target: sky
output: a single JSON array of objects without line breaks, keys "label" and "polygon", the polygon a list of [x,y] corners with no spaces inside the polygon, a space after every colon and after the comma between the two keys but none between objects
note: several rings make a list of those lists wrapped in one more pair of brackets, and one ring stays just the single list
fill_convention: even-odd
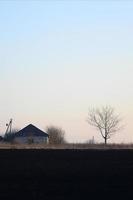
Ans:
[{"label": "sky", "polygon": [[4,133],[6,128],[5,124],[13,117],[13,128],[22,128],[30,123],[34,124],[45,131],[47,126],[52,125],[58,126],[65,130],[66,134],[66,139],[70,142],[86,142],[94,136],[96,142],[103,142],[102,138],[98,131],[91,127],[87,122],[88,111],[90,107],[100,107],[105,105],[109,105],[115,108],[115,112],[120,114],[122,118],[122,124],[124,124],[124,129],[110,139],[110,142],[133,142],[133,128],[132,124],[133,114],[133,21],[133,2],[124,0],[120,1],[82,1],[78,0],[70,1],[30,1],[0,1],[0,132]]}]

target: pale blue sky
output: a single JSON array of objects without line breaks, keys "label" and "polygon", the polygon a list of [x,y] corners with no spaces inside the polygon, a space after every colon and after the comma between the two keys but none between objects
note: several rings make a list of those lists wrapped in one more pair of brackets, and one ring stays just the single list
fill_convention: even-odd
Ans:
[{"label": "pale blue sky", "polygon": [[132,125],[133,113],[133,15],[133,1],[127,1],[54,1],[50,1],[0,1],[0,103],[0,131],[5,131],[5,123],[12,117],[14,121],[14,127],[21,128],[29,123],[33,123],[42,129],[51,124],[61,126],[66,132],[66,138],[70,141],[84,141],[89,139],[94,135],[97,141],[102,141],[100,135],[86,123],[88,108],[91,106],[99,106],[109,104],[115,107],[117,111],[124,117],[125,130],[115,136],[111,141],[124,142],[133,142],[133,129]]}]

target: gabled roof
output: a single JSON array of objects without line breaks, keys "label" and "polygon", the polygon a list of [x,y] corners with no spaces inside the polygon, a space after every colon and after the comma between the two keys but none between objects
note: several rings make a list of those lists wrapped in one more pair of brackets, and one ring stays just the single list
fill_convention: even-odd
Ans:
[{"label": "gabled roof", "polygon": [[47,133],[44,132],[38,128],[31,124],[29,124],[29,125],[22,129],[16,133],[15,132],[15,137],[21,137],[36,136],[49,137]]}]

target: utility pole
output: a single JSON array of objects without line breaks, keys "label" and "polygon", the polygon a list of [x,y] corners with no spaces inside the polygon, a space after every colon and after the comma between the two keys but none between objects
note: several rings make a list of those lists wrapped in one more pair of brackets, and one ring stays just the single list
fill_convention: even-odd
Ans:
[{"label": "utility pole", "polygon": [[9,133],[10,135],[12,132],[12,122],[13,120],[11,118],[8,124],[6,124],[6,128],[7,127],[5,135]]}]

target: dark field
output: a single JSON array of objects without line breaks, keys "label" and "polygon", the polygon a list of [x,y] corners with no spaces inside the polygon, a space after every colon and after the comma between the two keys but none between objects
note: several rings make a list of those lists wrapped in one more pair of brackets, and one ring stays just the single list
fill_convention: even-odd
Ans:
[{"label": "dark field", "polygon": [[0,150],[0,200],[9,199],[47,199],[59,199],[74,199],[116,199],[120,198],[127,199],[132,199],[133,195],[133,150],[40,150],[33,150]]}]

